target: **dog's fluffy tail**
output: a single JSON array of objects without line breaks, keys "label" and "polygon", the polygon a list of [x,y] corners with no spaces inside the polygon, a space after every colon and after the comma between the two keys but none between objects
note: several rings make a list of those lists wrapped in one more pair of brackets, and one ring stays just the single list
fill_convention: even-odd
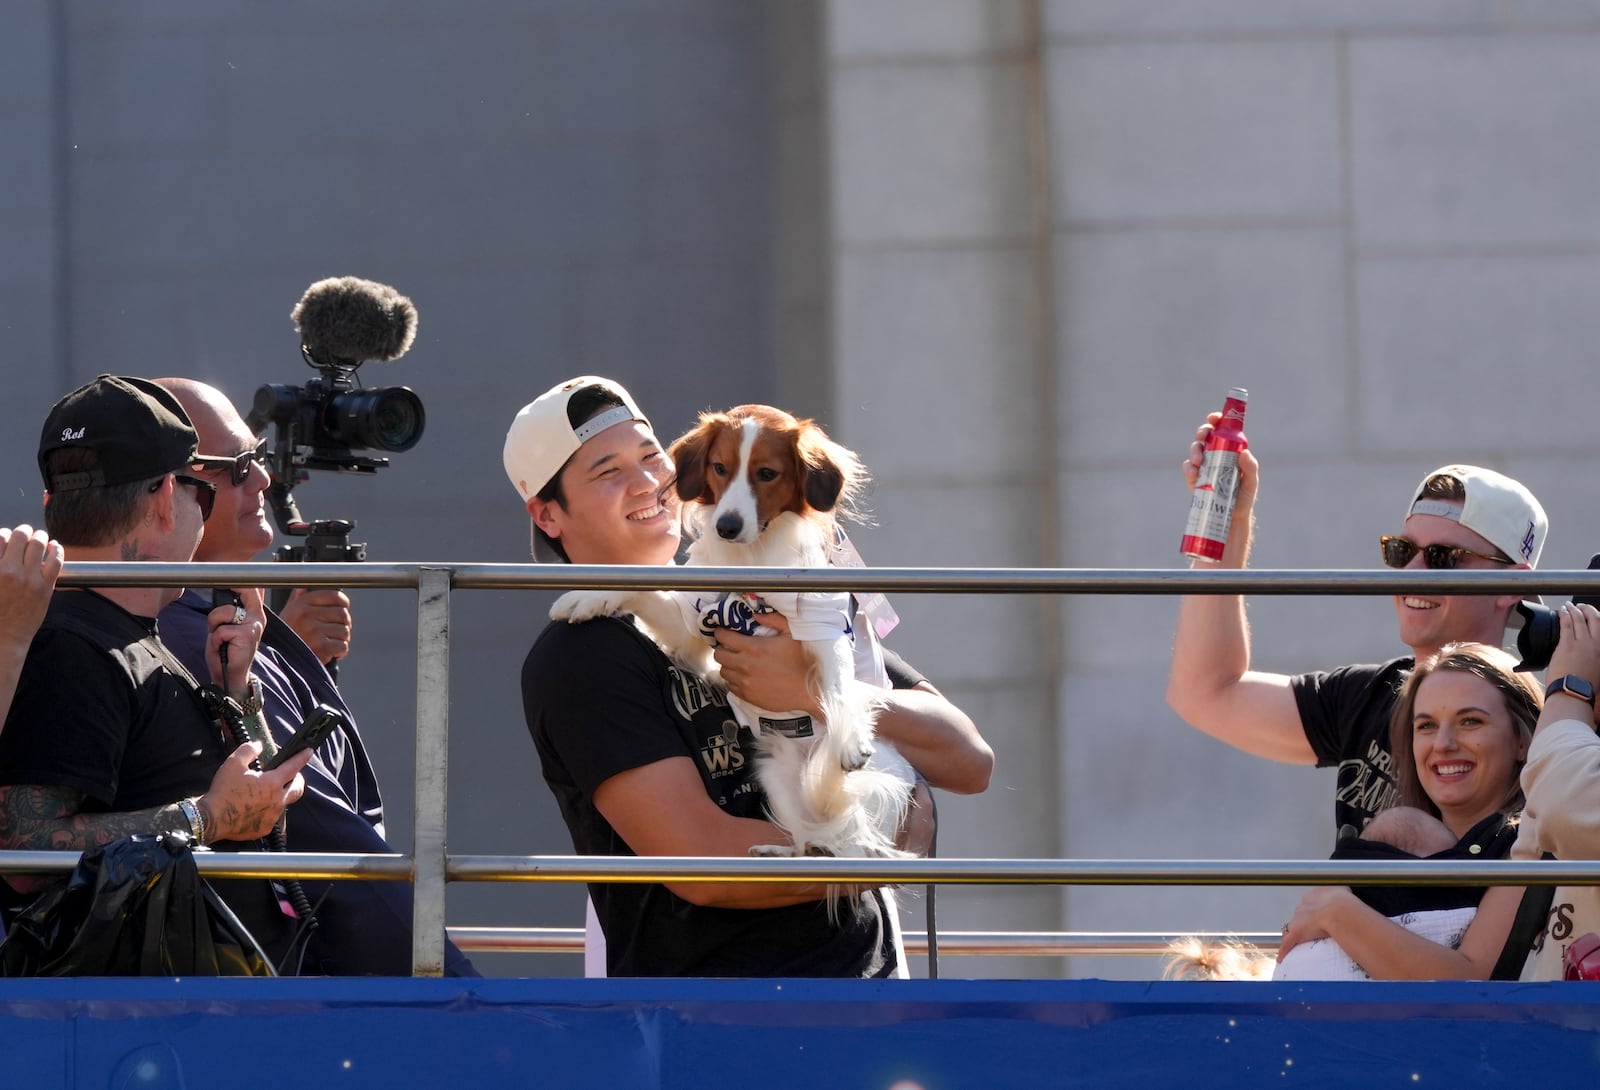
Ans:
[{"label": "dog's fluffy tail", "polygon": [[1208,941],[1195,936],[1183,936],[1169,943],[1163,978],[1171,980],[1228,981],[1272,981],[1276,962],[1273,956],[1252,945],[1236,940]]}]

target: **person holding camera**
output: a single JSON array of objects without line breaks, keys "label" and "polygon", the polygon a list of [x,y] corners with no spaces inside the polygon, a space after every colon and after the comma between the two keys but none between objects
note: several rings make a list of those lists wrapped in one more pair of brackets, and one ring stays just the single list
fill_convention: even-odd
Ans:
[{"label": "person holding camera", "polygon": [[[80,850],[132,834],[185,833],[195,842],[240,851],[268,833],[305,788],[301,770],[310,754],[292,758],[269,772],[251,768],[264,749],[260,741],[226,742],[208,697],[248,703],[247,681],[264,622],[260,594],[247,591],[241,604],[207,611],[204,670],[214,687],[207,694],[159,638],[156,619],[178,588],[116,587],[56,590],[27,655],[0,742],[0,849]],[[182,407],[167,391],[143,379],[103,375],[59,400],[45,419],[37,458],[46,488],[45,524],[69,561],[190,561],[215,501],[215,487],[197,475],[195,433]],[[231,880],[212,884],[271,957],[278,957],[292,945],[294,929],[266,881]],[[0,892],[9,908],[20,907],[42,880],[12,874]]]},{"label": "person holding camera", "polygon": [[[602,617],[578,624],[552,622],[540,633],[522,668],[526,722],[577,852],[590,855],[745,856],[754,846],[787,844],[787,837],[765,817],[764,796],[754,775],[753,737],[728,712],[726,693],[675,665],[628,617]],[[725,976],[888,977],[899,968],[893,912],[878,889],[861,890],[853,905],[831,916],[822,888],[754,882],[672,882],[655,884],[593,883],[589,888],[606,943],[607,976]],[[503,449],[505,469],[529,516],[535,559],[548,562],[670,565],[680,545],[674,465],[630,395],[615,382],[586,375],[560,384],[518,412]],[[968,718],[929,687],[888,691],[878,727],[934,786],[977,792],[986,786],[993,755]],[[794,686],[803,682],[807,663],[794,640],[752,638],[765,654],[755,673],[788,675],[777,683],[736,667],[729,684]]]},{"label": "person holding camera", "polygon": [[[1372,976],[1385,979],[1520,978],[1524,980],[1600,979],[1600,890],[1592,886],[1531,886],[1526,889],[1498,886],[1486,891],[1456,950],[1414,942],[1341,907],[1331,895],[1308,894],[1286,932],[1286,943],[1338,930],[1341,943],[1359,945],[1359,957]],[[1595,804],[1600,777],[1600,739],[1596,735],[1595,694],[1600,682],[1600,612],[1588,604],[1566,603],[1556,611],[1560,635],[1550,657],[1549,681],[1520,773],[1521,811],[1511,858],[1600,859],[1600,805]],[[1519,674],[1523,687],[1534,685],[1525,673]]]},{"label": "person holding camera", "polygon": [[[1400,638],[1412,655],[1292,676],[1252,670],[1250,637],[1243,596],[1194,595],[1181,598],[1166,700],[1188,724],[1245,752],[1283,762],[1338,768],[1335,802],[1335,838],[1361,833],[1369,818],[1396,801],[1395,760],[1389,746],[1388,723],[1402,679],[1415,662],[1456,641],[1500,646],[1518,595],[1467,596],[1403,594],[1394,598]],[[1521,483],[1489,469],[1449,464],[1427,475],[1411,495],[1401,533],[1380,538],[1383,562],[1392,568],[1502,570],[1535,568],[1548,533],[1548,520],[1538,500]],[[1219,562],[1195,560],[1194,567],[1245,568],[1251,547],[1260,467],[1252,451],[1240,452],[1240,482],[1227,545]],[[1214,413],[1198,431],[1183,466],[1191,489],[1201,464],[1205,442],[1220,416]]]},{"label": "person holding camera", "polygon": [[[1593,605],[1568,603],[1558,610],[1560,633],[1548,667],[1545,709],[1538,722],[1521,779],[1526,803],[1512,858],[1527,860],[1550,855],[1563,860],[1600,860],[1600,738],[1596,734],[1595,695],[1600,684],[1600,614]],[[1529,887],[1530,901],[1546,909],[1537,917],[1522,980],[1600,979],[1600,886],[1562,886],[1549,893],[1550,887]]]},{"label": "person holding camera", "polygon": [[46,532],[21,524],[14,529],[0,526],[0,726],[6,719],[29,647],[47,611],[64,558],[60,544],[49,538]]},{"label": "person holding camera", "polygon": [[[317,747],[304,770],[306,790],[287,824],[288,850],[312,852],[393,853],[384,835],[383,806],[376,774],[346,703],[319,652],[269,608],[253,671],[268,726],[277,744],[283,744],[314,709],[324,704],[344,714],[346,725]],[[197,433],[199,474],[216,488],[216,504],[193,560],[223,563],[249,562],[270,546],[274,536],[262,498],[269,481],[255,438],[230,401],[218,389],[190,378],[155,379],[185,410]],[[394,881],[302,881],[319,924],[308,940],[301,971],[326,975],[410,975],[412,952],[412,899],[410,885]],[[212,591],[190,589],[160,612],[163,638],[182,663],[194,670],[203,659]],[[469,960],[452,944],[446,943],[445,975],[477,976]],[[314,629],[336,640],[349,633],[332,618]],[[330,615],[347,609],[348,598],[334,590],[343,603],[330,605]],[[315,591],[290,600],[290,606],[316,597]]]}]

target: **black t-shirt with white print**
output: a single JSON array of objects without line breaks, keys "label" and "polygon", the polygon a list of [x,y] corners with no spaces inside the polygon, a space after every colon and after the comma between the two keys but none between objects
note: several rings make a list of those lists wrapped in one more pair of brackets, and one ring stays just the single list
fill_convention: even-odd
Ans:
[{"label": "black t-shirt with white print", "polygon": [[1402,684],[1414,661],[1409,656],[1382,663],[1345,666],[1331,671],[1297,675],[1291,683],[1305,734],[1316,755],[1318,767],[1338,766],[1335,796],[1336,839],[1359,834],[1373,815],[1399,801],[1389,740],[1390,719]]},{"label": "black t-shirt with white print", "polygon": [[[671,757],[690,757],[713,803],[732,816],[763,819],[765,798],[754,773],[754,736],[730,712],[723,692],[675,665],[626,619],[607,617],[578,624],[552,623],[543,630],[526,658],[522,674],[524,710],[547,784],[555,795],[577,854],[630,856],[634,853],[594,806],[593,791],[615,775]],[[770,909],[734,909],[698,906],[683,900],[661,884],[595,883],[588,887],[606,938],[608,976],[821,977],[889,976],[897,966],[881,894],[864,893],[859,913],[845,909],[833,923],[822,901]],[[662,813],[659,821],[681,820],[681,815]]]}]

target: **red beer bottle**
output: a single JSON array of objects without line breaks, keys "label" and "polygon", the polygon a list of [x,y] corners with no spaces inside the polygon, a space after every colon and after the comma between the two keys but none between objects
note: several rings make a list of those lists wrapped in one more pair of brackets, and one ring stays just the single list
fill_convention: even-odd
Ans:
[{"label": "red beer bottle", "polygon": [[1192,497],[1187,523],[1180,546],[1182,555],[1199,559],[1216,560],[1221,558],[1227,540],[1239,482],[1238,454],[1248,446],[1243,426],[1248,396],[1246,389],[1238,387],[1229,389],[1221,417],[1207,441]]}]

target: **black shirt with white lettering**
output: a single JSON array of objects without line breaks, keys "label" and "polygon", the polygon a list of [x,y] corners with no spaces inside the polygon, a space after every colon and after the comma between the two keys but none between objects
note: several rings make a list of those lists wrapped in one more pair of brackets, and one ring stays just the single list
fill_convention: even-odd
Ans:
[{"label": "black shirt with white lettering", "polygon": [[1331,671],[1297,675],[1291,683],[1305,734],[1316,755],[1318,767],[1338,767],[1335,798],[1336,839],[1359,834],[1375,813],[1398,802],[1389,738],[1390,720],[1401,687],[1414,662],[1411,657],[1400,657],[1384,663],[1345,666]]},{"label": "black shirt with white lettering", "polygon": [[[627,620],[607,617],[579,624],[553,623],[545,628],[528,654],[522,672],[524,710],[547,784],[554,794],[578,854],[630,856],[635,854],[594,805],[594,790],[616,775],[673,757],[690,758],[712,802],[731,817],[764,819],[765,797],[754,773],[754,737],[730,712],[724,692],[674,664]],[[861,895],[860,911],[843,910],[832,923],[822,900],[779,908],[734,909],[692,905],[658,883],[594,883],[588,887],[605,935],[609,976],[852,977],[891,975],[896,966],[883,900],[876,891]],[[655,817],[663,823],[686,820],[684,814],[662,813]]]}]

